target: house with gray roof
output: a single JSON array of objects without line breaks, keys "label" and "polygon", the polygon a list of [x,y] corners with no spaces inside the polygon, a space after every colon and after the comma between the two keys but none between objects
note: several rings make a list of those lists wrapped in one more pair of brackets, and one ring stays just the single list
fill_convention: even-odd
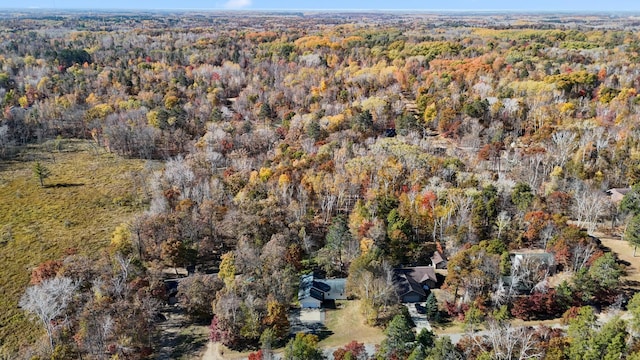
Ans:
[{"label": "house with gray roof", "polygon": [[324,302],[332,300],[343,300],[347,298],[346,293],[346,279],[323,279],[315,278],[313,274],[301,276],[298,299],[302,308],[321,308]]}]

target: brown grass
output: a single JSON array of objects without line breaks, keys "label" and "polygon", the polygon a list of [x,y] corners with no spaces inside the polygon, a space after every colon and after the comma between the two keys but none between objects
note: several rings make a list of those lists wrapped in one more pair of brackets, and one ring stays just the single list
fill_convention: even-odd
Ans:
[{"label": "brown grass", "polygon": [[[0,162],[0,260],[0,334],[1,350],[11,352],[41,336],[43,330],[27,319],[27,315],[17,308],[18,301],[29,281],[31,269],[44,261],[63,257],[66,249],[73,248],[80,253],[95,257],[108,245],[111,233],[117,224],[128,221],[134,213],[142,210],[140,188],[136,188],[134,178],[143,172],[145,162],[138,160],[128,160],[90,148],[86,142],[77,140],[63,142],[59,151],[47,152],[44,146],[24,148],[14,160]],[[39,161],[51,170],[51,176],[45,180],[45,187],[41,188],[31,169],[35,161]]]},{"label": "brown grass", "polygon": [[381,329],[366,325],[364,316],[360,312],[360,300],[354,300],[350,301],[336,301],[337,309],[326,309],[325,324],[328,330],[334,333],[319,343],[319,347],[337,347],[345,345],[354,340],[362,343],[373,344],[379,344],[385,337]]},{"label": "brown grass", "polygon": [[[618,237],[614,237],[601,233],[595,233],[594,235],[598,237],[601,241],[603,246],[609,248],[617,257],[619,259],[626,262],[631,265],[625,267],[626,274],[622,279],[630,289],[640,290],[640,256],[633,256],[634,252],[634,247],[629,244],[628,242],[623,240]],[[640,255],[640,250],[636,253]]]}]

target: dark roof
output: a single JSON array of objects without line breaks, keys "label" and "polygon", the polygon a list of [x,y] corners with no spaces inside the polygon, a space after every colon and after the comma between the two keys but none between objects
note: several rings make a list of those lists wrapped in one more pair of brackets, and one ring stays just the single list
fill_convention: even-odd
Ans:
[{"label": "dark roof", "polygon": [[[313,283],[313,275],[303,275],[300,280],[300,285],[298,297],[300,302],[301,301],[306,298],[311,297],[312,297],[311,292],[312,287]],[[323,299],[318,299],[321,300]]]},{"label": "dark roof", "polygon": [[331,289],[330,285],[324,282],[314,280],[312,283],[313,288],[315,288],[323,292],[329,292]]},{"label": "dark roof", "polygon": [[312,287],[309,291],[309,296],[320,301],[323,301],[324,299],[324,293],[321,291],[317,289]]},{"label": "dark roof", "polygon": [[423,297],[426,297],[425,286],[426,286],[425,282],[430,281],[437,283],[437,279],[434,267],[430,266],[418,266],[412,267],[394,269],[394,283],[398,296],[402,297],[412,292],[418,294]]},{"label": "dark roof", "polygon": [[415,267],[411,267],[396,269],[393,270],[397,273],[400,273],[406,275],[411,278],[418,283],[422,284],[426,281],[430,280],[436,282],[437,282],[437,279],[434,267],[430,266],[417,266]]},{"label": "dark roof", "polygon": [[416,293],[424,297],[427,296],[422,286],[411,277],[401,272],[396,272],[394,278],[394,282],[398,296],[401,297],[406,295],[412,292]]}]

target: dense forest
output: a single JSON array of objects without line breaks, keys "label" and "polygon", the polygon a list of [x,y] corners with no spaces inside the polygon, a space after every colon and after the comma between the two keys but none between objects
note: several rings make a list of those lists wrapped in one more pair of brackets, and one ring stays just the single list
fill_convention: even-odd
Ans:
[{"label": "dense forest", "polygon": [[[299,276],[314,271],[330,278],[346,278],[349,297],[358,300],[368,325],[384,328],[386,337],[373,355],[379,359],[640,359],[640,297],[633,297],[638,284],[623,278],[629,267],[597,239],[603,232],[640,245],[640,37],[637,18],[588,15],[444,14],[347,14],[99,13],[0,13],[0,164],[13,162],[26,147],[68,139],[82,139],[98,150],[162,165],[160,170],[145,172],[141,210],[101,239],[103,252],[91,254],[69,251],[29,269],[31,281],[2,285],[20,287],[22,297],[3,300],[0,321],[0,357],[42,359],[134,359],[155,357],[160,309],[170,298],[163,280],[182,267],[194,270],[177,285],[178,302],[194,323],[209,323],[211,340],[237,350],[259,350],[250,358],[266,358],[279,347],[287,360],[323,358],[315,335],[291,334],[287,314],[297,303]],[[392,275],[393,268],[430,264],[436,252],[448,260],[446,275],[427,302],[432,323],[462,323],[468,333],[457,342],[426,330],[415,334],[404,307],[400,305]],[[24,322],[31,316],[43,336],[27,340],[15,331],[14,310],[19,306]],[[367,358],[362,342],[336,350],[335,359]],[[554,269],[539,259],[514,261],[514,253],[551,254]],[[48,175],[46,163],[36,163],[33,170],[42,187]],[[606,190],[624,189],[622,201],[612,201]],[[556,320],[557,326],[536,325],[529,320]],[[614,314],[606,321],[599,314]]]}]

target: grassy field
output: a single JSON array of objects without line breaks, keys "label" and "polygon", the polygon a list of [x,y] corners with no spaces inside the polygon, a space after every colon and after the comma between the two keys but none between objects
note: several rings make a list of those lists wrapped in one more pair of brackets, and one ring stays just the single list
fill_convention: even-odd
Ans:
[{"label": "grassy field", "polygon": [[636,256],[634,256],[634,247],[632,246],[626,241],[619,238],[606,235],[602,233],[597,233],[595,234],[601,241],[603,246],[608,248],[621,260],[627,264],[625,268],[626,272],[622,279],[626,287],[635,291],[640,290],[640,249],[636,252]]},{"label": "grassy field", "polygon": [[336,301],[337,309],[327,309],[326,312],[325,324],[327,328],[332,334],[320,342],[318,346],[325,347],[339,347],[345,345],[354,340],[362,343],[371,344],[379,344],[385,337],[381,329],[366,325],[364,317],[360,311],[359,300],[351,301]]},{"label": "grassy field", "polygon": [[[124,159],[97,149],[92,149],[87,142],[76,140],[57,142],[55,151],[49,151],[54,145],[24,148],[17,157],[8,161],[0,161],[0,260],[0,350],[12,350],[41,336],[42,330],[27,319],[26,314],[17,308],[18,301],[29,281],[31,269],[44,261],[51,259],[60,259],[68,248],[76,248],[78,253],[96,257],[108,245],[111,233],[117,224],[130,220],[135,213],[142,210],[144,161]],[[52,172],[43,189],[33,174],[32,167],[37,160]]]}]

